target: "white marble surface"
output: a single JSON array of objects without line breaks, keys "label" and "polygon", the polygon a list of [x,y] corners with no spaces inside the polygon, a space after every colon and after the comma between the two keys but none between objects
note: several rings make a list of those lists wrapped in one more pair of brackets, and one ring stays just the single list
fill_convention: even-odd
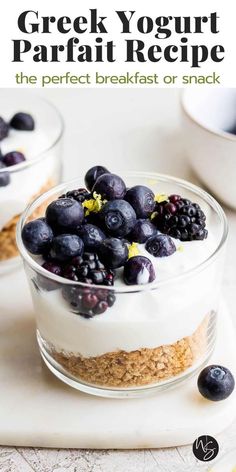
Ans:
[{"label": "white marble surface", "polygon": [[[194,180],[183,152],[183,142],[179,127],[178,90],[139,90],[120,90],[46,91],[45,95],[60,108],[67,124],[64,152],[65,166],[65,177],[70,178],[83,171],[89,166],[99,161],[115,169],[121,168],[155,170]],[[153,450],[123,451],[59,450],[31,449],[4,447],[0,448],[0,472],[60,472],[64,471],[73,472],[190,472],[198,470],[207,471],[207,467],[195,462],[190,446],[178,448]],[[234,314],[236,277],[236,254],[235,247],[236,225],[236,213],[227,210],[230,226],[230,234],[223,286],[225,296],[236,326]],[[236,446],[236,422],[218,438],[222,451],[229,450]]]}]

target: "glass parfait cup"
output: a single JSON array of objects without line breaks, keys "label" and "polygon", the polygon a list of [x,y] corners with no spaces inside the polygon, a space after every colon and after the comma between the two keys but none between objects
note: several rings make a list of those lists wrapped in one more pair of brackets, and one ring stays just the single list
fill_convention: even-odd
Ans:
[{"label": "glass parfait cup", "polygon": [[[172,386],[186,380],[206,364],[212,353],[215,345],[217,320],[219,309],[221,284],[225,246],[228,230],[225,214],[216,200],[203,190],[181,179],[154,173],[138,172],[130,172],[124,178],[128,187],[141,183],[152,188],[155,193],[178,194],[199,204],[206,215],[208,231],[214,235],[214,240],[204,260],[195,264],[191,269],[177,275],[158,281],[158,272],[156,279],[152,284],[131,286],[116,284],[112,287],[92,285],[72,281],[56,276],[42,268],[35,257],[30,255],[24,247],[21,236],[23,226],[39,208],[43,207],[45,203],[72,189],[83,187],[83,181],[79,179],[61,185],[47,192],[35,200],[26,210],[19,221],[17,231],[17,244],[23,260],[33,299],[37,326],[37,338],[41,355],[49,369],[64,382],[82,391],[100,396],[121,398],[140,396]],[[97,316],[90,317],[91,309],[89,302],[92,294],[104,309],[97,308]]]},{"label": "glass parfait cup", "polygon": [[[8,122],[16,112],[23,111],[32,115],[35,121],[35,131],[10,130],[9,135],[1,143],[1,152],[21,151],[24,155],[26,149],[26,160],[16,165],[0,169],[0,181],[4,179],[4,175],[8,175],[8,185],[0,187],[0,275],[15,269],[20,261],[15,236],[17,223],[26,206],[38,196],[59,183],[61,179],[61,157],[62,141],[64,126],[62,118],[58,110],[50,103],[28,92],[2,90],[0,94],[1,100],[1,107],[0,114]],[[32,218],[36,218],[42,209],[38,208]]]}]

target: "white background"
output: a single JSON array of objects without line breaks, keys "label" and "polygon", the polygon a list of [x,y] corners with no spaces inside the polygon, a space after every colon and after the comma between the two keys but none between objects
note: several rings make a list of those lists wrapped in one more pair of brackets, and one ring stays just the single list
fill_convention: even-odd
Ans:
[{"label": "white background", "polygon": [[[116,2],[107,0],[101,0],[97,2],[77,2],[70,0],[63,2],[52,0],[48,2],[37,0],[13,0],[6,2],[1,2],[0,11],[0,48],[1,63],[0,86],[15,87],[15,73],[21,71],[29,75],[62,74],[68,71],[77,75],[97,71],[110,75],[116,74],[120,75],[128,71],[139,71],[147,75],[155,73],[161,76],[172,74],[177,75],[198,73],[205,75],[214,71],[221,75],[221,81],[223,86],[235,86],[236,82],[234,70],[236,42],[235,37],[235,1],[225,2],[221,0],[212,0],[193,2],[186,0],[167,0],[161,3],[150,0],[143,2],[135,0],[120,0]],[[212,45],[217,44],[223,44],[226,50],[224,62],[218,63],[213,63],[209,61],[200,68],[194,70],[189,68],[186,64],[177,62],[172,64],[162,61],[158,63],[142,63],[128,64],[123,62],[124,56],[123,38],[120,32],[120,25],[115,13],[115,9],[124,10],[136,10],[136,17],[146,15],[155,18],[162,15],[182,16],[204,16],[216,11],[220,17],[219,23],[220,29],[220,34],[209,34],[206,23],[206,33],[189,35],[189,43]],[[65,43],[70,36],[74,36],[73,32],[65,35],[61,34],[25,35],[18,30],[17,21],[19,14],[25,10],[38,10],[40,15],[48,16],[53,15],[57,17],[66,15],[73,18],[82,15],[88,16],[89,8],[97,8],[100,14],[108,17],[109,34],[105,36],[107,40],[113,39],[117,46],[117,62],[111,64],[107,63],[102,64],[70,63],[33,63],[31,54],[25,55],[26,59],[24,63],[12,63],[12,39],[28,39],[34,44],[56,44]],[[137,34],[135,28],[133,33],[128,38],[142,39],[148,44],[154,44],[158,42],[154,36],[154,32],[147,35]],[[179,42],[179,35],[175,35],[167,40],[158,40],[161,46],[171,43]],[[80,39],[82,44],[91,43],[96,35],[83,34]],[[179,81],[176,86],[181,86]]]}]

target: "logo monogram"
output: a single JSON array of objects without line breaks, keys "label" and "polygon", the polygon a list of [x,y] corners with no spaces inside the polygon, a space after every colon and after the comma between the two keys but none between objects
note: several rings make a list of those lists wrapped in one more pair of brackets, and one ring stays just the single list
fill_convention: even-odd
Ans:
[{"label": "logo monogram", "polygon": [[193,448],[193,453],[195,457],[199,460],[203,462],[208,462],[213,460],[218,455],[219,451],[219,447],[218,443],[215,438],[212,437],[207,435],[203,435],[205,436],[201,436],[194,441]]}]

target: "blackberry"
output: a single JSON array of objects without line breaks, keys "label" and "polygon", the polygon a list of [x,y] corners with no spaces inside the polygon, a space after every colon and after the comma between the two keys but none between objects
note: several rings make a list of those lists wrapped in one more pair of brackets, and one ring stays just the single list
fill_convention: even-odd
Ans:
[{"label": "blackberry", "polygon": [[71,198],[79,202],[79,203],[83,203],[84,201],[92,198],[92,194],[85,189],[83,188],[78,188],[80,189],[75,189],[71,191],[69,191],[59,197],[60,198]]},{"label": "blackberry", "polygon": [[184,241],[203,240],[207,238],[208,232],[206,228],[206,217],[199,205],[177,195],[170,195],[167,201],[156,203],[155,211],[156,213],[151,222],[156,226],[158,230],[165,234],[167,234],[174,238]]},{"label": "blackberry", "polygon": [[0,117],[0,141],[7,137],[8,135],[9,129],[9,125],[5,122],[3,118]]},{"label": "blackberry", "polygon": [[74,281],[96,285],[100,285],[111,286],[114,284],[114,278],[115,274],[113,270],[106,268],[104,264],[100,261],[96,253],[90,253],[86,252],[81,256],[72,258],[69,264],[66,265],[63,272],[64,277]]},{"label": "blackberry", "polygon": [[91,318],[96,315],[99,315],[103,313],[110,307],[115,303],[115,295],[109,291],[105,289],[95,289],[94,287],[82,289],[74,286],[70,287],[65,286],[62,290],[62,294],[64,299],[68,302],[71,308],[72,312],[81,316],[85,318]]}]

